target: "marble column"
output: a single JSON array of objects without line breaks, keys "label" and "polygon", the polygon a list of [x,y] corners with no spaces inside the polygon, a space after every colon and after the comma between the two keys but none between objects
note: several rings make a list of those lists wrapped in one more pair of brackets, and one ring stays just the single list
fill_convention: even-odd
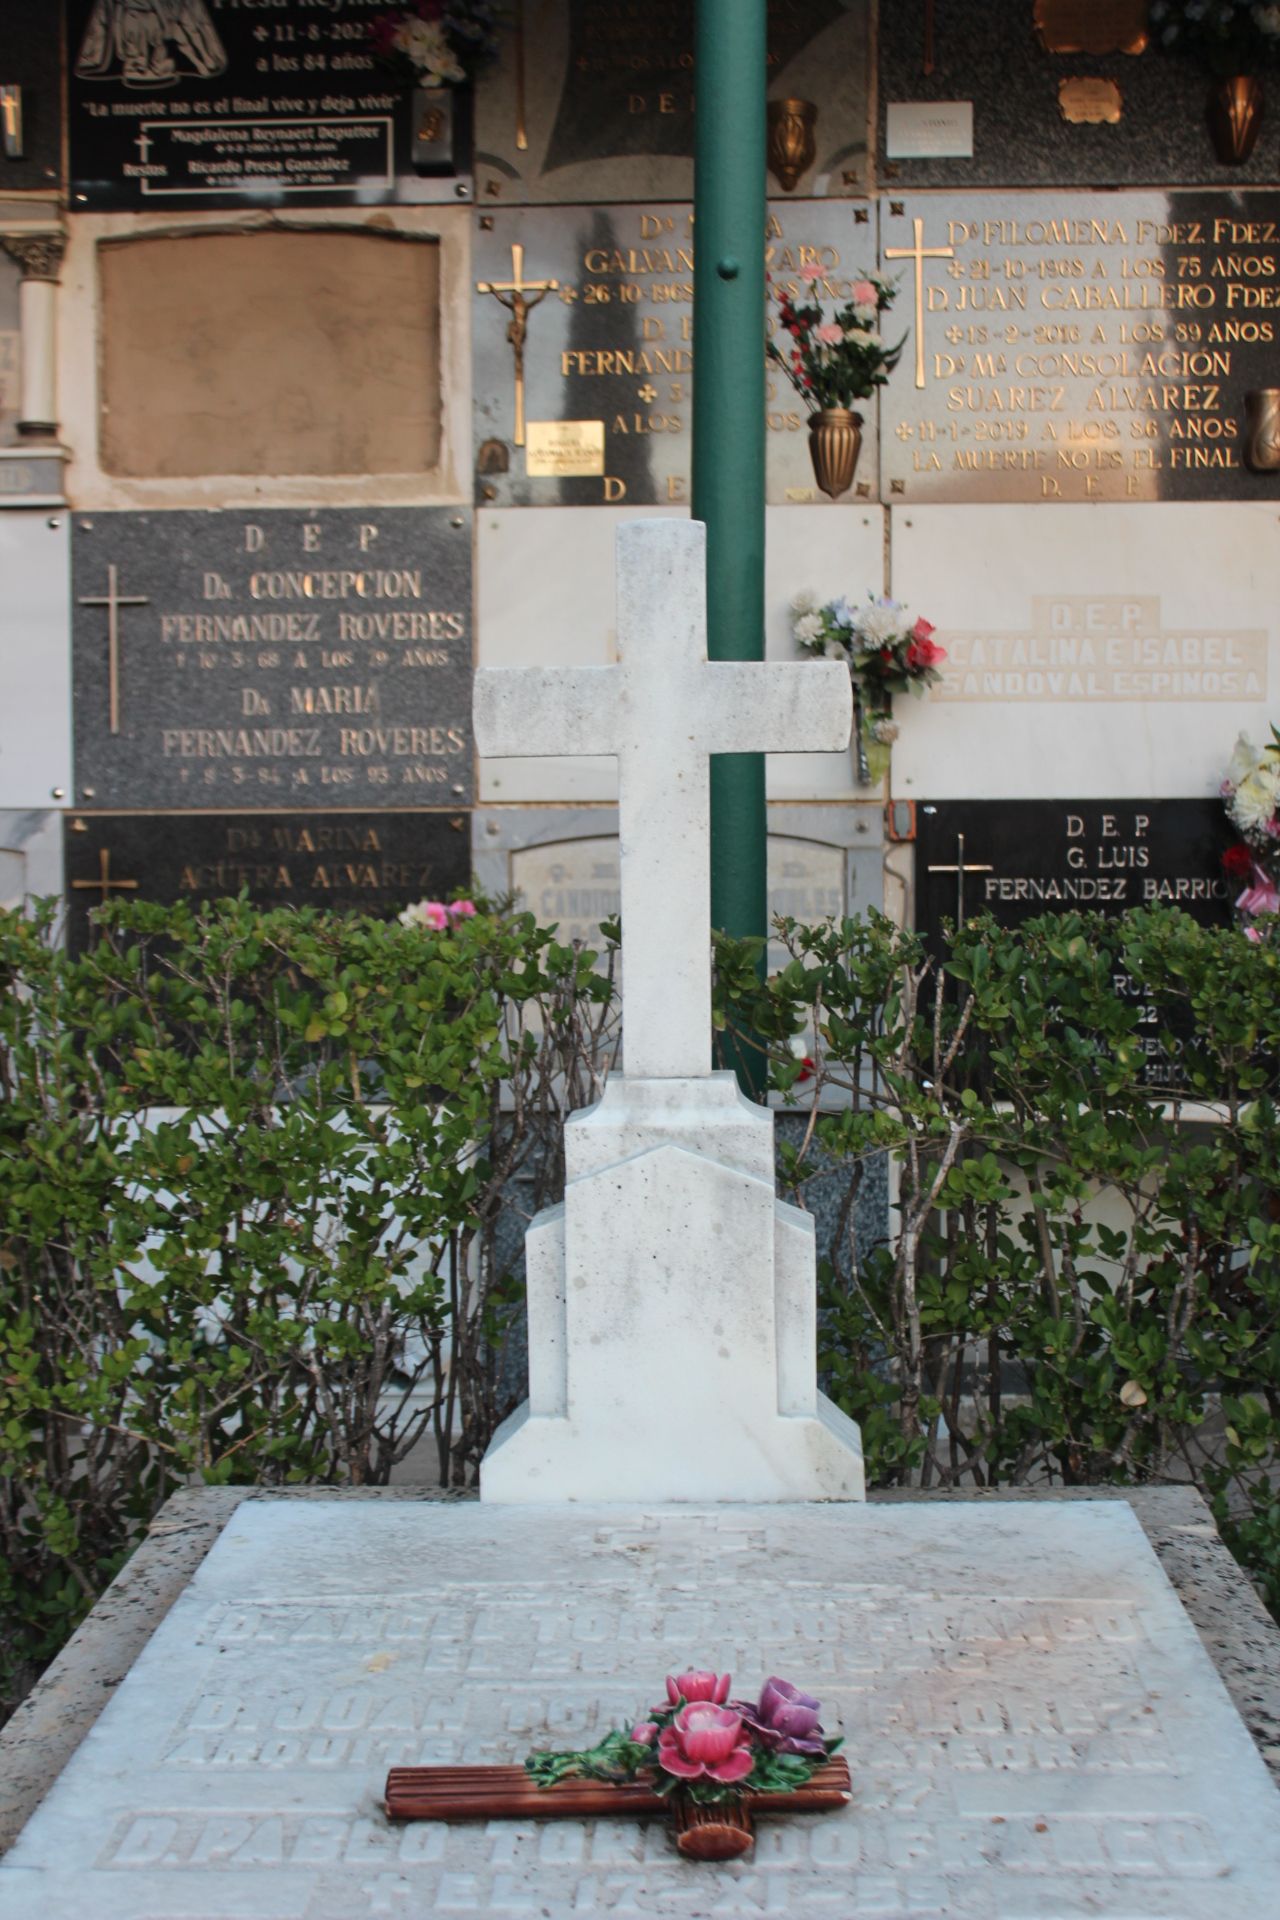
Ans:
[{"label": "marble column", "polygon": [[20,265],[23,276],[19,294],[21,345],[21,412],[17,430],[25,442],[56,444],[58,436],[56,381],[56,307],[58,278],[66,244],[65,237],[57,231],[0,235],[0,245]]}]

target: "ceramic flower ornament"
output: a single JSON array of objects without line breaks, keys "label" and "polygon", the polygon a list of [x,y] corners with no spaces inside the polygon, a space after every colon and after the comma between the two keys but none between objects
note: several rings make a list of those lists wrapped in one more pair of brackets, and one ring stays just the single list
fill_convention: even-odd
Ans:
[{"label": "ceramic flower ornament", "polygon": [[755,1765],[752,1747],[743,1734],[743,1716],[725,1707],[703,1700],[683,1706],[658,1736],[656,1761],[665,1772],[687,1781],[705,1778],[726,1786],[745,1780]]}]

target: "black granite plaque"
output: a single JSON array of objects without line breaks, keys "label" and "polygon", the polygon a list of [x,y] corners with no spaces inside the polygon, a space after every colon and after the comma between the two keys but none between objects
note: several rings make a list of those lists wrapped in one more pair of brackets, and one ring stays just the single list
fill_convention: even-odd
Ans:
[{"label": "black granite plaque", "polygon": [[[477,107],[477,188],[480,201],[664,200],[693,194],[695,0],[513,0],[498,64],[480,85]],[[778,173],[769,173],[769,191],[850,195],[867,190],[869,0],[768,0],[767,53],[770,97],[802,97],[812,108],[812,150],[785,188]]]},{"label": "black granite plaque", "polygon": [[73,208],[205,208],[421,201],[455,196],[455,182],[418,174],[413,165],[414,90],[374,54],[367,29],[375,16],[363,0],[270,0],[270,5],[238,6],[229,0],[67,0],[70,150]]},{"label": "black granite plaque", "polygon": [[1280,192],[1239,193],[989,194],[889,197],[881,210],[881,244],[884,269],[904,275],[897,311],[913,320],[912,337],[884,392],[881,407],[882,486],[887,497],[908,501],[1273,500],[1280,492],[1280,427],[1267,428],[1266,394],[1276,386],[1276,345],[1280,329]]},{"label": "black granite plaque", "polygon": [[261,907],[306,906],[389,916],[424,898],[445,899],[470,881],[468,817],[463,813],[428,811],[382,813],[326,811],[321,813],[183,814],[163,815],[75,813],[66,816],[65,854],[69,945],[80,952],[92,939],[89,911],[107,900],[193,901],[233,897],[244,891]]},{"label": "black granite plaque", "polygon": [[[500,505],[673,504],[689,501],[693,363],[693,210],[688,204],[522,208],[482,215],[472,260],[477,278],[473,327],[477,502]],[[807,295],[804,267],[821,268],[816,294],[829,313],[872,266],[876,250],[875,210],[835,199],[769,204],[765,256],[776,290]],[[765,370],[768,501],[822,503],[810,461],[806,409],[775,368]],[[866,403],[860,462],[847,504],[872,497],[876,486],[875,404]]]},{"label": "black granite plaque", "polygon": [[[887,191],[899,186],[1068,184],[1090,186],[1268,183],[1280,178],[1280,119],[1269,113],[1251,159],[1242,166],[1222,166],[1215,154],[1204,123],[1209,78],[1195,63],[1150,48],[1139,54],[1049,53],[1035,31],[1033,0],[988,0],[962,6],[933,0],[894,0],[880,9],[880,155],[885,153],[885,115],[889,103],[967,100],[973,102],[974,156],[883,159],[878,174]],[[1073,123],[1062,116],[1059,85],[1073,78],[1110,80],[1120,91],[1120,119],[1114,123]],[[926,72],[926,33],[932,18],[933,70]]]},{"label": "black granite plaque", "polygon": [[61,10],[50,0],[5,0],[0,9],[0,84],[21,88],[22,156],[12,158],[0,152],[0,193],[56,187],[61,181]]},{"label": "black granite plaque", "polygon": [[[1134,906],[1175,905],[1204,925],[1229,925],[1237,889],[1223,874],[1222,855],[1237,839],[1219,800],[1143,800],[940,801],[923,804],[917,809],[916,876],[916,924],[935,952],[940,952],[943,923],[989,911],[1001,926],[1015,927],[1048,912],[1095,912],[1117,917]],[[1144,1009],[1141,1038],[1149,1056],[1148,1079],[1158,1084],[1169,1078],[1170,1067],[1158,1039],[1158,1017]],[[1133,983],[1123,973],[1116,978],[1120,992],[1138,997]]]},{"label": "black granite plaque", "polygon": [[374,508],[317,511],[107,513],[76,516],[72,534],[73,656],[76,800],[106,808],[385,808],[466,803],[471,796],[471,515],[454,509]]}]

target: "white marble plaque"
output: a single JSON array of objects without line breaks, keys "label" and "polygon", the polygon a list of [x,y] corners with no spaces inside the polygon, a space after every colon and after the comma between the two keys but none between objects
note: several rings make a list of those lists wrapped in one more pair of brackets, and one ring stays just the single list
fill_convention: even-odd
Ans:
[{"label": "white marble plaque", "polygon": [[934,623],[948,654],[943,680],[922,703],[899,701],[902,734],[894,753],[894,791],[915,798],[1182,798],[1214,795],[1239,730],[1267,739],[1280,681],[1280,524],[1272,507],[1164,502],[1158,505],[940,506],[892,510],[892,574],[894,594]]},{"label": "white marble plaque", "polygon": [[[477,666],[610,665],[616,660],[614,544],[618,521],[654,515],[665,510],[588,507],[550,511],[483,509],[477,513]],[[855,600],[882,589],[884,516],[879,507],[789,507],[766,508],[765,650],[769,659],[788,660],[800,657],[791,637],[790,597],[807,586],[824,599],[844,594]],[[612,758],[528,758],[479,761],[479,794],[485,802],[597,802],[617,799],[616,771]],[[767,789],[772,801],[869,797],[855,786],[850,753],[769,755]]]},{"label": "white marble plaque", "polygon": [[[1064,1505],[543,1509],[250,1499],[233,1520],[2,1865],[0,1904],[12,1920],[418,1920],[427,1913],[508,1915],[547,1920],[589,1915],[829,1915],[834,1920],[1273,1920],[1280,1861],[1280,1797],[1128,1506],[1107,1502]],[[380,1807],[386,1769],[397,1764],[518,1762],[534,1745],[582,1745],[658,1696],[664,1675],[692,1661],[728,1671],[743,1694],[775,1671],[814,1689],[847,1739],[855,1799],[842,1813],[762,1820],[753,1857],[724,1867],[682,1863],[663,1822],[573,1821],[389,1825]]]},{"label": "white marble plaque", "polygon": [[26,509],[0,514],[0,690],[0,808],[30,809],[69,795],[71,780],[71,699],[69,551],[68,514]]},{"label": "white marble plaque", "polygon": [[27,900],[61,894],[63,885],[61,816],[53,810],[0,812],[0,909],[9,910],[22,907]]}]

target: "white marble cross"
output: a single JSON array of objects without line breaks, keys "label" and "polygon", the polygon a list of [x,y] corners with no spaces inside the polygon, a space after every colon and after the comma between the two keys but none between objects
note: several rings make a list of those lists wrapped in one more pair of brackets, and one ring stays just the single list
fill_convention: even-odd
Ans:
[{"label": "white marble cross", "polygon": [[618,666],[485,669],[476,674],[474,711],[477,746],[485,756],[615,755],[618,761],[626,1077],[630,1078],[698,1078],[711,1072],[710,971],[710,754],[839,750],[849,742],[853,706],[847,669],[842,662],[708,662],[706,656],[705,527],[696,521],[649,519],[623,524],[617,535]]}]

